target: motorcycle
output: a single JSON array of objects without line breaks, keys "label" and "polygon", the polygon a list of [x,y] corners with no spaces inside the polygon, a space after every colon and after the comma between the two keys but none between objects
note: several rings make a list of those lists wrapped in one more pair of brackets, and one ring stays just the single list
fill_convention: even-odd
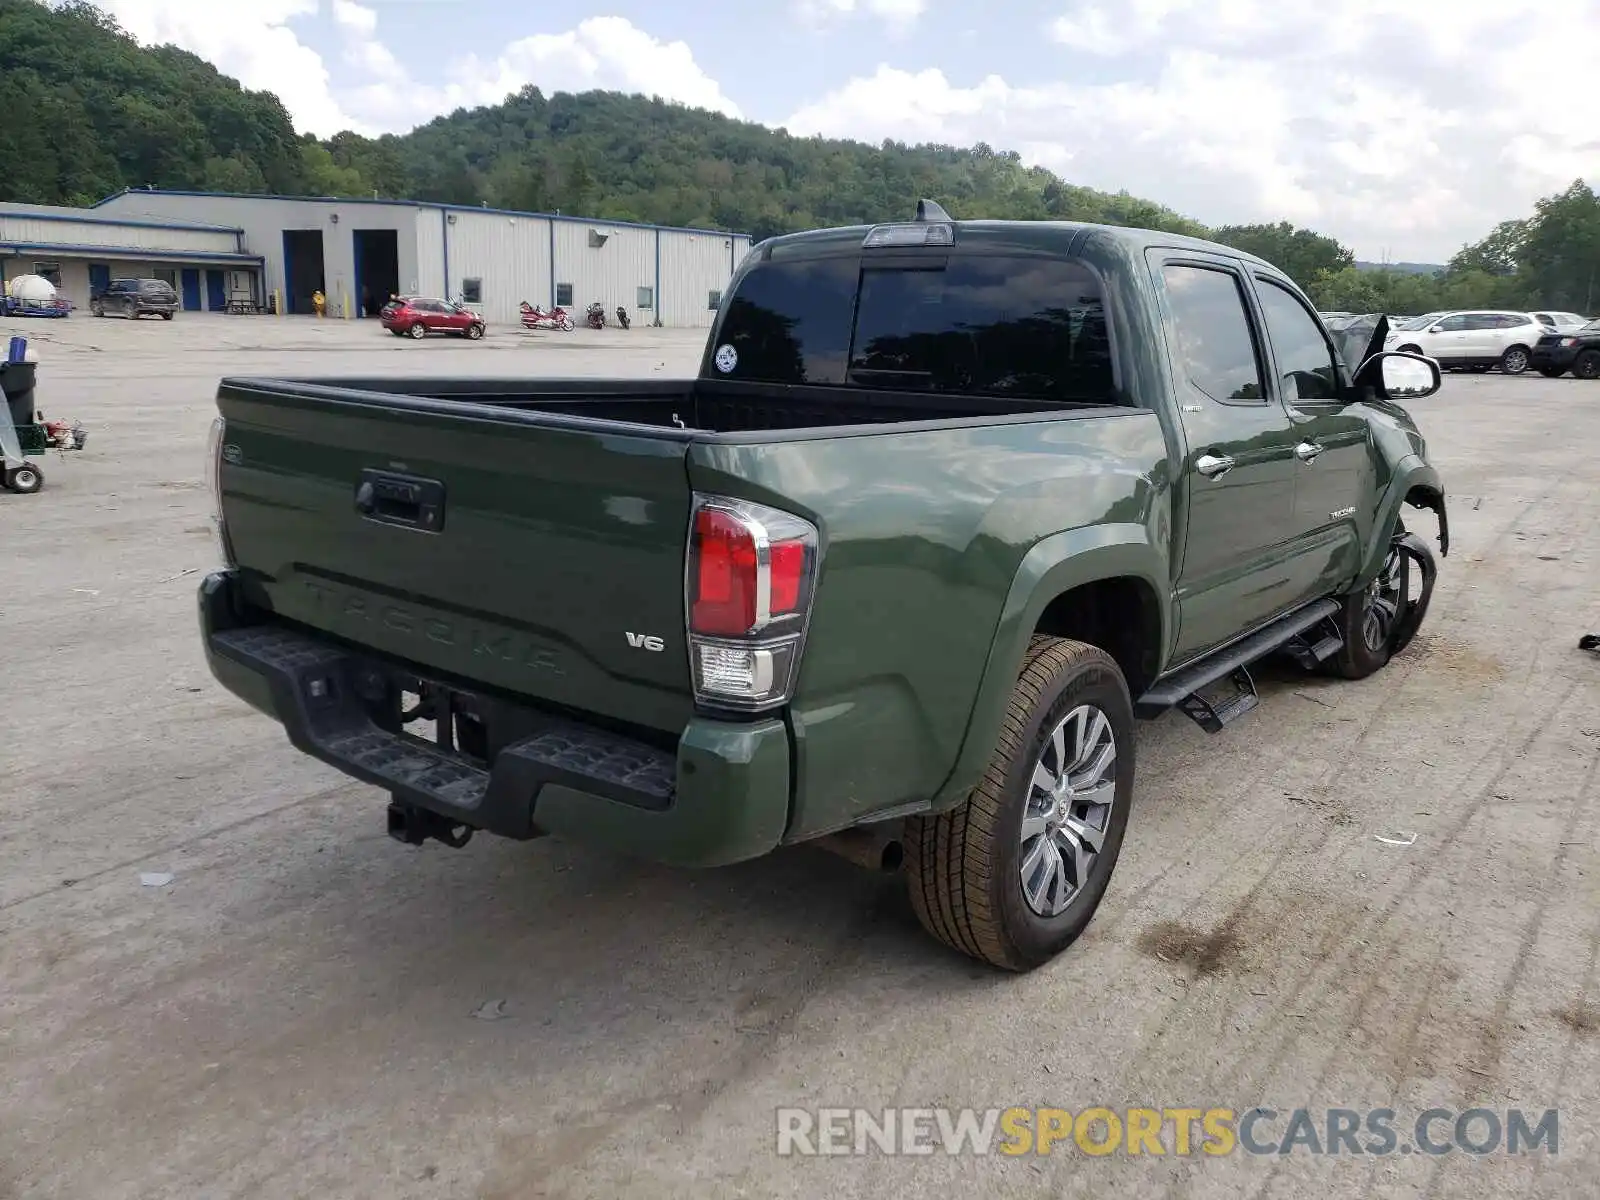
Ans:
[{"label": "motorcycle", "polygon": [[630,318],[625,307],[619,305],[616,309],[616,318],[621,327],[625,330],[629,329],[631,326]]},{"label": "motorcycle", "polygon": [[606,316],[604,306],[597,301],[590,304],[586,311],[586,315],[588,327],[595,330],[604,329],[606,322]]},{"label": "motorcycle", "polygon": [[523,327],[531,330],[542,329],[570,331],[576,327],[569,314],[562,307],[557,306],[547,311],[523,301],[520,305],[520,319]]}]

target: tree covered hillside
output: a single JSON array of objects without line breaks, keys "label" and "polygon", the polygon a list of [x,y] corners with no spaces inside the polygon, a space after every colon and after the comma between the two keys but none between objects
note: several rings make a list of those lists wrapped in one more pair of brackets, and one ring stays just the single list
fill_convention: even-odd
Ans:
[{"label": "tree covered hillside", "polygon": [[71,0],[52,10],[33,0],[0,0],[0,198],[27,203],[90,204],[124,186],[299,191],[307,184],[302,149],[284,105],[270,93],[247,91],[201,58],[172,47],[142,48],[91,4]]}]

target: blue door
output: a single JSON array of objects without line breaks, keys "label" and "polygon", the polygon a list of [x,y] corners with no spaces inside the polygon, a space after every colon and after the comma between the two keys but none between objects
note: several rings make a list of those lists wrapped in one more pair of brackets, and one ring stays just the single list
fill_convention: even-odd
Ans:
[{"label": "blue door", "polygon": [[198,311],[200,307],[200,282],[198,269],[186,269],[182,270],[181,288],[182,296],[182,306],[185,311]]},{"label": "blue door", "polygon": [[227,301],[224,272],[217,270],[208,270],[206,274],[207,292],[207,306],[210,311],[222,311],[226,309]]},{"label": "blue door", "polygon": [[90,263],[88,267],[90,294],[91,298],[100,295],[109,285],[111,276],[109,264]]}]

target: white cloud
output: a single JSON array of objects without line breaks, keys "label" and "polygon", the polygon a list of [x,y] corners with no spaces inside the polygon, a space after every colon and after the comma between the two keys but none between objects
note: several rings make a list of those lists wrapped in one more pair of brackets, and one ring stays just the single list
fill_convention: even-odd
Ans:
[{"label": "white cloud", "polygon": [[332,10],[335,21],[340,27],[359,37],[370,38],[375,34],[377,25],[377,14],[374,9],[350,0],[332,0]]},{"label": "white cloud", "polygon": [[347,114],[333,94],[328,70],[320,54],[301,41],[290,22],[317,15],[320,0],[202,0],[99,0],[99,5],[143,44],[173,43],[204,58],[248,88],[270,90],[280,97],[298,129],[326,136],[345,128],[365,129],[362,123]]},{"label": "white cloud", "polygon": [[907,32],[926,11],[926,0],[800,0],[793,11],[803,22],[817,29],[829,28],[837,19],[851,17],[861,13],[881,19],[893,32]]},{"label": "white cloud", "polygon": [[[884,65],[803,107],[784,123],[792,133],[964,144],[984,141],[1056,170],[1071,182],[1144,196],[1211,223],[1288,219],[1337,235],[1364,256],[1444,257],[1507,217],[1526,214],[1534,201],[1600,163],[1589,121],[1592,46],[1600,43],[1600,8],[1584,0],[1505,0],[1457,5],[1448,20],[1408,0],[1154,0],[1070,0],[1044,30],[1062,49],[1062,79],[1022,83],[996,74],[957,82],[938,70],[911,71]],[[1101,60],[1092,77],[1116,82],[1081,82],[1081,57]]]},{"label": "white cloud", "polygon": [[738,117],[740,110],[697,63],[687,42],[659,40],[621,16],[588,17],[566,33],[533,35],[511,42],[493,61],[485,62],[473,56],[454,67],[454,79],[441,90],[456,103],[494,103],[531,82],[546,93],[603,88],[654,95]]}]

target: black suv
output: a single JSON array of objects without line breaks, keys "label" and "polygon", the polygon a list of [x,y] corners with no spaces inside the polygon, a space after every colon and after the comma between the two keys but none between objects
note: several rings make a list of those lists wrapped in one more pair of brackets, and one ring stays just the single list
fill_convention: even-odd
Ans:
[{"label": "black suv", "polygon": [[148,314],[156,314],[167,320],[171,320],[178,308],[178,298],[172,286],[160,279],[118,279],[111,281],[105,289],[91,298],[91,311],[96,318],[114,314],[135,318]]},{"label": "black suv", "polygon": [[1555,378],[1569,372],[1581,379],[1600,379],[1600,320],[1594,320],[1579,329],[1566,332],[1548,332],[1540,338],[1531,353],[1531,365],[1546,377]]}]

